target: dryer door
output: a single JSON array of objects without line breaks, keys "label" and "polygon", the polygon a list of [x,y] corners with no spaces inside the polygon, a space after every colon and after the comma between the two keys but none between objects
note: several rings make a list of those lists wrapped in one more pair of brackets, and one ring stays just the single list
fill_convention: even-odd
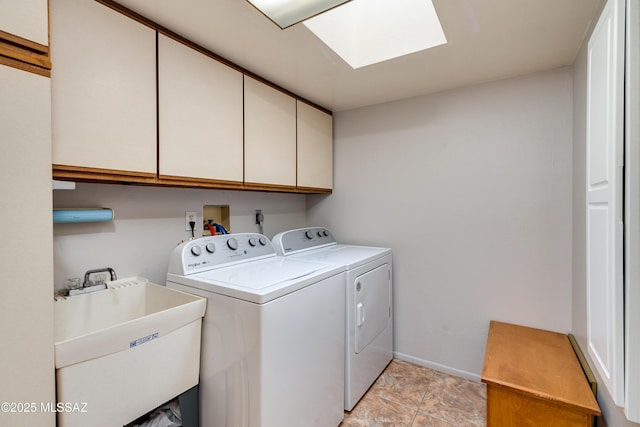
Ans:
[{"label": "dryer door", "polygon": [[390,320],[391,312],[391,290],[390,267],[387,263],[382,265],[355,278],[351,285],[351,291],[354,297],[355,309],[355,353],[359,353],[375,338],[384,330]]}]

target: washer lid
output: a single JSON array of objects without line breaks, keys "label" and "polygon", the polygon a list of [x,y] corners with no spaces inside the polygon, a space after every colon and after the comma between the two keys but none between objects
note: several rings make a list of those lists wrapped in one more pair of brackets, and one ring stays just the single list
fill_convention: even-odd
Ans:
[{"label": "washer lid", "polygon": [[289,258],[336,265],[341,265],[345,266],[347,270],[350,270],[375,259],[391,254],[391,249],[386,248],[362,246],[344,245],[339,244],[321,249],[301,253],[289,256]]},{"label": "washer lid", "polygon": [[224,268],[216,269],[186,276],[168,274],[168,280],[180,284],[257,303],[263,303],[310,285],[326,278],[344,271],[344,267],[342,267],[290,258],[275,257],[252,262],[248,262]]}]

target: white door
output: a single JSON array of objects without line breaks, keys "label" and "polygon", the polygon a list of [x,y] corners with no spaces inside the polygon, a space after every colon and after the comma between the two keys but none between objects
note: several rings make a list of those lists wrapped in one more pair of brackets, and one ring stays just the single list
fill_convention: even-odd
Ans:
[{"label": "white door", "polygon": [[635,422],[640,422],[640,264],[637,260],[640,256],[640,124],[638,120],[640,116],[640,2],[627,0],[625,102],[625,267],[625,349],[626,353],[625,378],[625,413],[628,419]]},{"label": "white door", "polygon": [[587,133],[587,215],[587,307],[588,323],[587,328],[588,350],[605,386],[609,391],[615,403],[620,406],[624,405],[623,266],[623,177],[624,51],[624,0],[609,0],[605,7],[588,44]]},{"label": "white door", "polygon": [[391,296],[390,267],[387,263],[356,277],[351,286],[354,296],[353,300],[356,306],[355,315],[356,315],[355,334],[355,353],[358,354],[385,329],[390,320],[391,312]]}]

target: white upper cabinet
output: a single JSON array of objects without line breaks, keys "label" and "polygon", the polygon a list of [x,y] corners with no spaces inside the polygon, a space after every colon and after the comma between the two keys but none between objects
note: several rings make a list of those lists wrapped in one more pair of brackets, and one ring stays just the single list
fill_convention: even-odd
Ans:
[{"label": "white upper cabinet", "polygon": [[94,1],[80,0],[50,0],[52,80],[52,93],[53,165],[60,165],[155,174],[157,169],[156,80],[156,35],[155,31]]},{"label": "white upper cabinet", "polygon": [[49,44],[48,36],[48,4],[47,0],[0,0],[0,30],[15,36],[46,46]]},{"label": "white upper cabinet", "polygon": [[185,45],[163,35],[158,36],[158,86],[159,130],[159,172],[161,176],[183,177],[243,182],[243,74]]},{"label": "white upper cabinet", "polygon": [[333,123],[332,116],[301,101],[297,101],[297,186],[302,187],[331,189],[333,184]]},{"label": "white upper cabinet", "polygon": [[245,76],[244,97],[245,161],[244,182],[249,183],[255,183],[271,185],[296,186],[296,99],[286,94],[250,77]]},{"label": "white upper cabinet", "polygon": [[[54,178],[88,180],[102,182],[140,182],[149,184],[287,191],[330,192],[332,188],[333,140],[331,115],[297,99],[283,90],[245,74],[237,67],[227,65],[191,43],[166,33],[150,21],[143,24],[120,12],[95,1],[77,0],[50,0],[52,108],[52,158]],[[0,9],[7,0],[0,0]]]}]

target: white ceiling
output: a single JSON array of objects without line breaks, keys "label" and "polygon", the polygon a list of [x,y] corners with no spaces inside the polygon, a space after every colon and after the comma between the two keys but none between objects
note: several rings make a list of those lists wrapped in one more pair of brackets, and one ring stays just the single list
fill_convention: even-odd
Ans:
[{"label": "white ceiling", "polygon": [[290,91],[330,110],[337,111],[425,94],[572,64],[587,32],[605,0],[433,0],[449,44],[354,70],[300,23],[282,31],[245,0],[116,0],[121,4],[160,24],[248,70]]}]

